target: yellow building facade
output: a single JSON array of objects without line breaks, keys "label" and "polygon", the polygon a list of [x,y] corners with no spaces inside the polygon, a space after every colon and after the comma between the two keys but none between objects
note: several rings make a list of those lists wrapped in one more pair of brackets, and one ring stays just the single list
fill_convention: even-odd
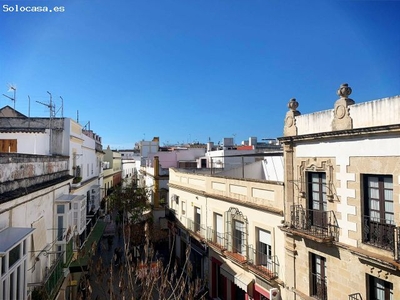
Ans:
[{"label": "yellow building facade", "polygon": [[301,116],[297,109],[299,104],[294,98],[289,103],[289,110],[285,118],[284,135],[280,140],[284,148],[285,176],[285,224],[279,228],[285,233],[285,250],[287,299],[364,299],[392,300],[400,298],[400,165],[400,118],[398,114],[400,107],[400,100],[399,96],[357,104],[350,98],[351,88],[345,83],[337,92],[339,98],[334,105],[334,109]]}]

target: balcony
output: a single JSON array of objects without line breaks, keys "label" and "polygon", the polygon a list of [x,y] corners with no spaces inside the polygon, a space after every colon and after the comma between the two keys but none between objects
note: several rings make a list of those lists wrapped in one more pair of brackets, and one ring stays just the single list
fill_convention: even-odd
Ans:
[{"label": "balcony", "polygon": [[394,225],[392,220],[387,220],[373,217],[369,216],[364,216],[363,221],[363,243],[371,245],[382,249],[387,250],[392,252],[395,260],[398,261],[400,260],[400,227],[397,227]]},{"label": "balcony", "polygon": [[62,283],[64,278],[63,265],[63,255],[59,255],[55,262],[50,269],[45,278],[43,287],[46,295],[47,295],[47,299],[54,299]]},{"label": "balcony", "polygon": [[322,300],[327,300],[327,291],[326,278],[321,276],[322,275],[318,274],[311,273],[311,296],[312,296],[317,299]]},{"label": "balcony", "polygon": [[207,228],[201,224],[194,221],[189,218],[187,218],[187,229],[191,231],[194,235],[201,239],[205,239],[206,237]]},{"label": "balcony", "polygon": [[236,236],[228,233],[227,235],[226,233],[226,240],[227,250],[223,253],[232,260],[239,264],[244,264],[247,262],[248,258],[247,252],[248,252],[247,242],[245,238],[244,237],[244,233],[242,237],[238,235]]},{"label": "balcony", "polygon": [[63,266],[64,268],[68,268],[70,263],[71,263],[73,256],[73,244],[74,240],[72,237],[69,242],[66,245],[66,257],[65,262]]},{"label": "balcony", "polygon": [[207,238],[206,236],[207,242],[208,244],[215,249],[221,251],[219,252],[224,252],[222,251],[226,250],[226,240],[223,233],[218,232],[211,227],[208,227],[207,230]]},{"label": "balcony", "polygon": [[350,294],[348,300],[362,300],[362,297],[360,293],[353,293],[355,294]]},{"label": "balcony", "polygon": [[250,245],[248,248],[249,257],[248,262],[248,267],[255,273],[269,280],[273,279],[278,277],[278,267],[279,269],[278,259],[276,255],[270,256],[260,251],[254,247]]},{"label": "balcony", "polygon": [[339,228],[337,220],[335,215],[333,211],[325,211],[309,209],[305,209],[300,205],[292,205],[291,208],[291,224],[290,222],[291,230],[297,234],[307,238],[311,238],[319,242],[330,242],[338,240],[339,232]]}]

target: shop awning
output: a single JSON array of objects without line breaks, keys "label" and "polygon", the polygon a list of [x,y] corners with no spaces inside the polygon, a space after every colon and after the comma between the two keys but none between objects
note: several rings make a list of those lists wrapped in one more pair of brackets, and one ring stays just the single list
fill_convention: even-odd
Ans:
[{"label": "shop awning", "polygon": [[228,261],[227,261],[220,266],[220,273],[232,282],[251,296],[252,296],[253,292],[253,287],[255,279],[253,275],[247,273],[242,269],[234,264]]},{"label": "shop awning", "polygon": [[80,252],[84,255],[80,256],[78,255],[77,259],[71,262],[70,267],[70,272],[72,273],[77,272],[81,272],[82,270],[87,268],[88,262],[91,257],[96,254],[93,250],[97,252],[97,248],[93,249],[93,243],[98,243],[101,238],[102,235],[106,226],[106,224],[104,221],[98,220],[96,224],[93,228],[85,243],[84,248],[84,250]]}]

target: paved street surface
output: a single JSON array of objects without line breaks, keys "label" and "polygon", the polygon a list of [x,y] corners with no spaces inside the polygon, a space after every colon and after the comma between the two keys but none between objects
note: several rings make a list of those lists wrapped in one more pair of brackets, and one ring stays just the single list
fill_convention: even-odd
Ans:
[{"label": "paved street surface", "polygon": [[[121,262],[117,265],[115,258],[116,249],[121,249],[121,255],[123,258],[123,253],[124,245],[122,235],[118,236],[118,232],[116,229],[115,235],[108,237],[103,236],[100,240],[97,249],[97,254],[92,258],[93,262],[90,266],[88,273],[90,284],[92,288],[91,297],[86,299],[102,300],[105,299],[123,299],[120,293],[119,282],[115,278],[121,278],[118,274],[120,268],[124,267]],[[114,297],[110,298],[110,279],[112,275],[114,277],[112,288]],[[96,265],[98,264],[101,257],[101,268],[96,269]],[[123,281],[127,282],[126,274]],[[112,243],[110,243],[108,239],[111,239]]]}]

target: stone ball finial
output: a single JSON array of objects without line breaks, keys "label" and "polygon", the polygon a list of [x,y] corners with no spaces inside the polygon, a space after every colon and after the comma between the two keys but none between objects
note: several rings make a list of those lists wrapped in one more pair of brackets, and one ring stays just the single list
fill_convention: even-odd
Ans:
[{"label": "stone ball finial", "polygon": [[292,111],[296,111],[299,105],[299,103],[295,100],[297,99],[294,98],[290,99],[290,100],[288,104],[288,108]]},{"label": "stone ball finial", "polygon": [[342,98],[348,98],[348,97],[352,92],[351,86],[350,88],[347,83],[345,83],[340,86],[340,87],[337,91],[337,95]]}]

